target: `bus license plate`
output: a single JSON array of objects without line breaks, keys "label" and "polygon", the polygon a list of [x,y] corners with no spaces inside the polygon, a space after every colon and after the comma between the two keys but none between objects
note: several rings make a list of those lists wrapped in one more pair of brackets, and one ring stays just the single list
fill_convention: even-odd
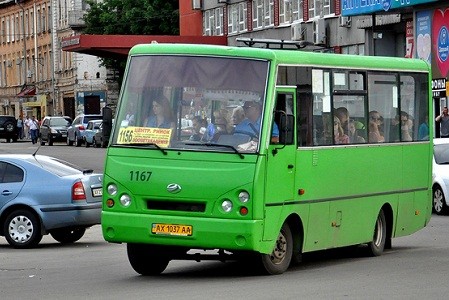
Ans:
[{"label": "bus license plate", "polygon": [[92,191],[92,196],[94,197],[98,197],[102,196],[102,188],[93,188]]},{"label": "bus license plate", "polygon": [[181,225],[169,224],[153,223],[152,226],[151,232],[154,234],[172,235],[181,236],[191,236],[193,231],[193,226],[189,225]]}]

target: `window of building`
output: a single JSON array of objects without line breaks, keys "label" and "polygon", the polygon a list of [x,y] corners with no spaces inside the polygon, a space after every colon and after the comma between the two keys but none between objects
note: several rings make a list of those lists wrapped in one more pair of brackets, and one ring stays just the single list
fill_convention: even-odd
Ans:
[{"label": "window of building", "polygon": [[330,0],[308,0],[309,10],[309,18],[316,18],[326,16],[331,14],[331,5]]},{"label": "window of building", "polygon": [[213,35],[223,35],[223,7],[219,7],[214,9],[204,11],[203,16],[203,34],[208,36]]},{"label": "window of building", "polygon": [[247,31],[247,3],[245,2],[241,2],[236,4],[230,5],[228,7],[228,34],[238,33]]},{"label": "window of building", "polygon": [[5,39],[6,34],[5,19],[4,17],[1,18],[0,33],[0,43],[2,44],[6,42],[6,37]]},{"label": "window of building", "polygon": [[10,28],[10,18],[8,15],[6,18],[6,42],[9,43],[11,41],[10,34],[11,33]]},{"label": "window of building", "polygon": [[50,4],[48,5],[47,14],[48,26],[48,30],[51,31],[53,24],[52,13],[51,6]]},{"label": "window of building", "polygon": [[274,0],[253,0],[253,29],[261,29],[269,27],[274,26]]},{"label": "window of building", "polygon": [[279,23],[282,24],[288,24],[294,21],[302,20],[303,19],[302,8],[302,0],[279,0]]},{"label": "window of building", "polygon": [[[30,27],[30,35],[33,36],[35,32],[34,22],[32,21],[30,23],[29,21]],[[29,16],[29,20],[32,20],[34,19],[34,14],[30,9]]]},{"label": "window of building", "polygon": [[41,20],[42,32],[44,32],[44,34],[47,30],[46,12],[46,11],[44,7],[42,9],[41,19],[42,21]]}]

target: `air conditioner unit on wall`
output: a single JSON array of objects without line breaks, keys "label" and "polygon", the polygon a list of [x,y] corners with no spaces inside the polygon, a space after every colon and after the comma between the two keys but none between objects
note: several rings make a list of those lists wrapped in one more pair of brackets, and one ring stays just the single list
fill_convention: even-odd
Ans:
[{"label": "air conditioner unit on wall", "polygon": [[348,28],[351,27],[351,17],[349,16],[341,16],[340,14],[339,19],[339,25],[340,27],[344,27]]},{"label": "air conditioner unit on wall", "polygon": [[323,19],[315,19],[317,20],[313,20],[313,43],[317,45],[321,45],[326,44],[326,35],[325,20]]},{"label": "air conditioner unit on wall", "polygon": [[192,9],[195,10],[201,10],[202,8],[202,0],[192,0]]},{"label": "air conditioner unit on wall", "polygon": [[291,40],[296,41],[304,41],[306,38],[306,24],[300,23],[295,23],[291,25]]}]

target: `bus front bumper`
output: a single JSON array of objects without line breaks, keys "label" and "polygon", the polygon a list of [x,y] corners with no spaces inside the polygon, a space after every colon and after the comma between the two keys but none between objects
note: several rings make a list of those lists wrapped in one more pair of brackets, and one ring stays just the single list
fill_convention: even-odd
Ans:
[{"label": "bus front bumper", "polygon": [[[189,217],[158,215],[114,213],[103,211],[101,220],[103,236],[106,241],[118,243],[139,243],[176,246],[187,247],[191,249],[219,249],[239,251],[251,251],[266,252],[269,247],[272,247],[272,243],[262,242],[263,230],[263,222],[260,220],[245,220]],[[152,233],[152,229],[156,224],[173,225],[177,226],[182,225],[191,226],[191,235],[159,234]]]}]

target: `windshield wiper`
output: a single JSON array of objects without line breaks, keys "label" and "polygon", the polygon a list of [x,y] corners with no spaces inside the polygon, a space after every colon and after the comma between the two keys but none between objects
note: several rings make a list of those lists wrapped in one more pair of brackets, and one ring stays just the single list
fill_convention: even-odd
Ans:
[{"label": "windshield wiper", "polygon": [[244,159],[244,155],[237,150],[234,146],[226,144],[209,143],[209,142],[207,143],[187,143],[184,145],[193,146],[198,145],[210,147],[222,147],[229,148],[233,150],[235,154],[240,155],[238,156],[242,159]]},{"label": "windshield wiper", "polygon": [[165,155],[167,155],[167,151],[156,144],[154,143],[131,143],[129,144],[123,144],[123,146],[153,146],[157,148],[159,150]]}]

